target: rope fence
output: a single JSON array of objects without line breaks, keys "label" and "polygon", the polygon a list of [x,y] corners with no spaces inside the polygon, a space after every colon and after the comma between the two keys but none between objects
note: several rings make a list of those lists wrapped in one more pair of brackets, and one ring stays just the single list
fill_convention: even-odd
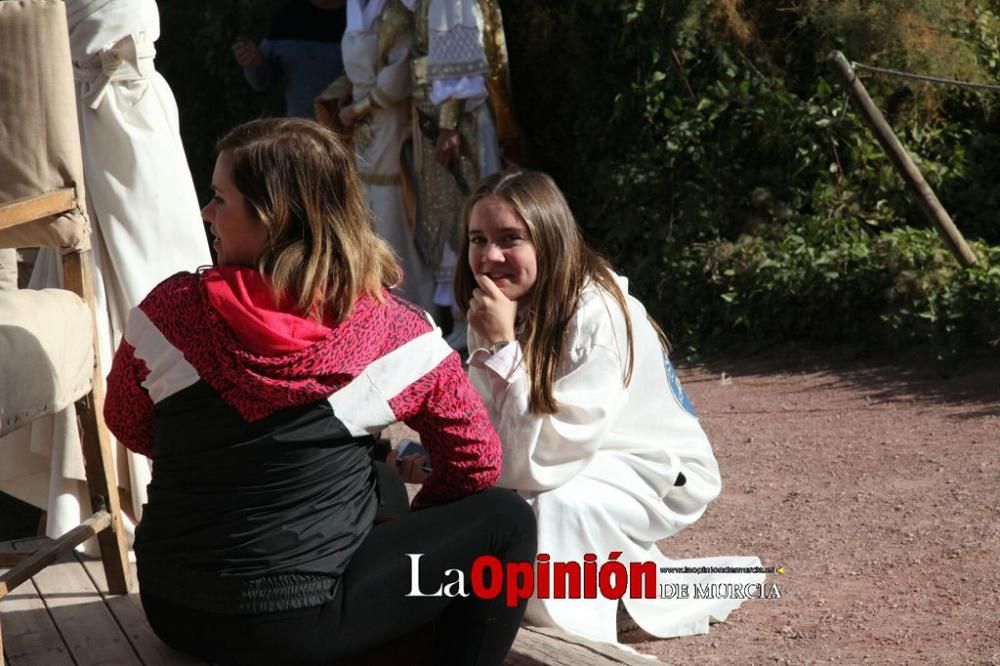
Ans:
[{"label": "rope fence", "polygon": [[986,90],[1000,92],[1000,85],[994,84],[971,82],[931,76],[911,73],[892,69],[872,66],[861,63],[853,62],[850,65],[856,70],[862,70],[883,75],[943,85],[947,85],[980,90]]}]

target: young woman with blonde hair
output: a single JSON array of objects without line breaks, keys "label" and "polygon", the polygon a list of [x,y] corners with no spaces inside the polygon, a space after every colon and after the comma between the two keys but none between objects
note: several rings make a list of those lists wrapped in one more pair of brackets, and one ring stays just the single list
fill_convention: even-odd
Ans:
[{"label": "young woman with blonde hair", "polygon": [[[217,664],[326,663],[356,654],[434,622],[434,664],[501,664],[518,628],[524,604],[510,608],[504,600],[430,594],[461,572],[467,579],[475,559],[486,554],[504,562],[533,560],[535,535],[533,515],[513,493],[490,488],[499,474],[499,442],[458,358],[420,309],[390,293],[401,277],[394,255],[373,230],[350,152],[334,133],[309,120],[271,118],[240,125],[221,140],[213,181],[213,198],[202,212],[214,236],[219,265],[193,273],[179,273],[157,286],[131,314],[109,378],[105,417],[110,429],[130,448],[154,459],[148,504],[134,541],[142,602],[152,628],[168,645]],[[435,467],[413,503],[421,510],[374,524],[387,483],[377,474],[370,454],[380,429],[399,419],[418,431]],[[412,554],[420,554],[419,573],[414,571]]]},{"label": "young woman with blonde hair", "polygon": [[[665,336],[629,292],[626,279],[613,273],[607,261],[585,244],[565,198],[551,178],[539,172],[511,171],[483,179],[466,203],[463,217],[465,266],[456,277],[456,297],[469,318],[470,377],[483,398],[503,445],[503,471],[497,485],[517,489],[533,508],[539,525],[539,556],[547,554],[552,562],[583,562],[587,554],[596,555],[598,565],[619,551],[621,563],[654,562],[658,566],[760,566],[756,557],[739,557],[670,562],[658,551],[656,543],[695,522],[722,489],[717,460],[669,361]],[[628,613],[647,632],[662,637],[704,633],[711,619],[722,620],[740,600],[632,598],[631,591],[620,599]],[[557,599],[532,597],[525,618],[536,624],[559,627],[595,640],[616,642],[617,599],[600,595],[592,599]],[[679,575],[659,573],[658,583],[760,582],[763,575]]]}]

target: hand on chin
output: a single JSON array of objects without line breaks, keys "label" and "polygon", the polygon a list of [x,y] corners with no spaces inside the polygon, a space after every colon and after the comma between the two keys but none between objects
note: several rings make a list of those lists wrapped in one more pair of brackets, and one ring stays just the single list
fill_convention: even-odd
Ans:
[{"label": "hand on chin", "polygon": [[505,281],[507,289],[503,289],[487,274],[477,274],[476,279],[479,286],[473,290],[468,312],[468,321],[473,328],[487,343],[492,344],[502,340],[514,340],[514,322],[517,307],[516,302],[507,296],[507,292],[511,285],[508,279],[499,279],[502,285]]}]

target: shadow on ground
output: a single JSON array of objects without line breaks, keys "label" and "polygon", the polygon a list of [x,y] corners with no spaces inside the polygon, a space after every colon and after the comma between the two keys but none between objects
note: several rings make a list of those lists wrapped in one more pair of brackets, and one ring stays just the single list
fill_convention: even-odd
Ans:
[{"label": "shadow on ground", "polygon": [[904,352],[846,347],[822,347],[793,344],[740,357],[732,353],[708,356],[694,364],[717,376],[742,377],[744,382],[752,382],[752,376],[819,374],[829,375],[829,380],[813,386],[808,390],[841,389],[845,384],[864,392],[873,403],[899,402],[962,406],[962,410],[951,417],[961,420],[1000,415],[1000,352],[985,351],[958,359],[942,361],[912,351]]},{"label": "shadow on ground", "polygon": [[4,493],[0,493],[0,541],[24,538],[35,536],[37,532],[40,518],[42,513],[38,508],[25,503]]}]

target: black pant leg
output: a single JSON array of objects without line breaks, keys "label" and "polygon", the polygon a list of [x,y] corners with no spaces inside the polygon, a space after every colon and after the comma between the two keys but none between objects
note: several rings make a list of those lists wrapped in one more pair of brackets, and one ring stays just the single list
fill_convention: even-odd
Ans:
[{"label": "black pant leg", "polygon": [[[527,603],[523,599],[513,608],[508,607],[503,592],[494,599],[480,599],[471,592],[469,576],[474,561],[483,554],[496,556],[501,562],[534,562],[537,546],[537,530],[533,512],[524,500],[509,490],[493,489],[441,506],[425,509],[375,527],[355,554],[341,582],[339,629],[344,640],[358,643],[353,648],[363,649],[416,630],[438,617],[435,644],[435,664],[501,664],[514,639]],[[430,595],[459,576],[448,570],[462,571],[468,597],[412,596],[414,590]]]}]

